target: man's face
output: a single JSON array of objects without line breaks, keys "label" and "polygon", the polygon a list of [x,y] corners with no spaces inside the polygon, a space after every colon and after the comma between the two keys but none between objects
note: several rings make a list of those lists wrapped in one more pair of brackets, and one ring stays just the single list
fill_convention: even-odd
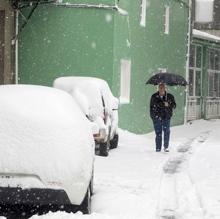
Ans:
[{"label": "man's face", "polygon": [[165,92],[165,85],[163,84],[159,84],[159,93],[163,95]]}]

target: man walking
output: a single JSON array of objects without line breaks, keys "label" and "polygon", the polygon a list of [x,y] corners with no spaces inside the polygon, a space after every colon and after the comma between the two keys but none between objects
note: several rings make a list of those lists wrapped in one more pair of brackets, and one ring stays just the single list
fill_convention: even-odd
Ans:
[{"label": "man walking", "polygon": [[170,121],[173,113],[173,109],[177,108],[176,107],[175,99],[173,95],[169,93],[167,93],[165,88],[165,84],[161,83],[160,85],[159,83],[159,91],[153,94],[151,98],[150,105],[150,115],[152,119],[155,131],[156,136],[155,140],[156,144],[156,152],[160,152],[161,151],[162,143],[162,130],[164,133],[164,144],[163,144],[165,152],[169,152],[168,146],[169,148],[170,130]]}]

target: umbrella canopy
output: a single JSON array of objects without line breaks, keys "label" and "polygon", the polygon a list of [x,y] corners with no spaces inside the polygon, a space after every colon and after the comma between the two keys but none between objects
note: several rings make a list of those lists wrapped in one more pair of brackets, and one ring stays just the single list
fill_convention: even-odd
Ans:
[{"label": "umbrella canopy", "polygon": [[158,73],[152,76],[146,83],[147,84],[157,85],[163,83],[167,85],[173,86],[177,85],[181,86],[185,86],[187,85],[187,81],[180,75],[172,73],[165,72],[167,73]]}]

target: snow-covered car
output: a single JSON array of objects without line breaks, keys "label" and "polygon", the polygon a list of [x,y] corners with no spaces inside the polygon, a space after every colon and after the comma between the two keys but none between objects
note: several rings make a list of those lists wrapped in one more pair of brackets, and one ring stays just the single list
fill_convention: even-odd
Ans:
[{"label": "snow-covered car", "polygon": [[[71,211],[75,211],[79,210],[85,213],[89,213],[92,189],[93,174],[94,152],[95,144],[92,133],[87,120],[78,105],[68,93],[54,88],[30,85],[2,85],[0,88],[0,189],[0,206],[35,206],[39,209],[49,205],[52,211],[61,209]],[[0,207],[0,212],[7,210]]]},{"label": "snow-covered car", "polygon": [[108,156],[109,149],[117,148],[118,144],[118,109],[119,103],[118,98],[114,97],[106,81],[98,78],[90,77],[86,77],[70,76],[68,77],[61,77],[56,79],[53,84],[54,87],[65,91],[72,95],[84,113],[91,123],[93,132],[93,135],[101,155],[104,156]]}]

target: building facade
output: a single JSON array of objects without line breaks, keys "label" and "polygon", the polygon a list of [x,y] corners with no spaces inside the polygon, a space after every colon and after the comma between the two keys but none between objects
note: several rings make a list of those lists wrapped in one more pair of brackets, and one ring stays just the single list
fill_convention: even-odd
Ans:
[{"label": "building facade", "polygon": [[[207,3],[202,2],[201,0],[193,0],[193,22],[193,26],[195,29],[202,30],[208,33],[219,36],[220,38],[220,1],[218,0],[210,0],[205,2]],[[207,10],[208,9],[210,9],[210,12],[209,11],[208,14],[210,13],[210,18],[210,19],[206,21],[204,19],[202,22],[196,19],[196,12],[197,14],[200,13],[205,17],[207,13]],[[204,10],[202,7],[198,7],[200,6],[200,4],[203,4],[204,6]]]},{"label": "building facade", "polygon": [[[107,0],[67,0],[48,4],[44,0],[33,10],[35,3],[31,7],[23,1],[19,23],[20,27],[24,22],[23,16],[28,17],[32,13],[31,17],[19,35],[18,83],[47,85],[51,86],[53,81],[56,77],[74,75],[99,77],[107,80],[115,96],[119,97],[121,102],[119,113],[120,127],[136,133],[145,133],[153,129],[149,113],[149,104],[151,95],[156,91],[156,87],[145,84],[146,80],[155,73],[165,69],[185,76],[186,66],[188,20],[188,9],[182,1],[141,0],[137,1],[129,0]],[[173,118],[173,125],[182,124],[184,120],[185,98],[184,87],[169,88],[176,98],[178,107]]]},{"label": "building facade", "polygon": [[204,118],[205,119],[220,118],[220,51],[220,20],[219,16],[220,12],[219,1],[211,1],[207,4],[213,4],[212,7],[213,13],[210,13],[211,20],[201,22],[195,21],[196,13],[201,13],[196,7],[197,1],[194,1],[192,27],[192,39],[190,49],[189,74],[189,88],[188,97],[187,120],[191,120]]}]

